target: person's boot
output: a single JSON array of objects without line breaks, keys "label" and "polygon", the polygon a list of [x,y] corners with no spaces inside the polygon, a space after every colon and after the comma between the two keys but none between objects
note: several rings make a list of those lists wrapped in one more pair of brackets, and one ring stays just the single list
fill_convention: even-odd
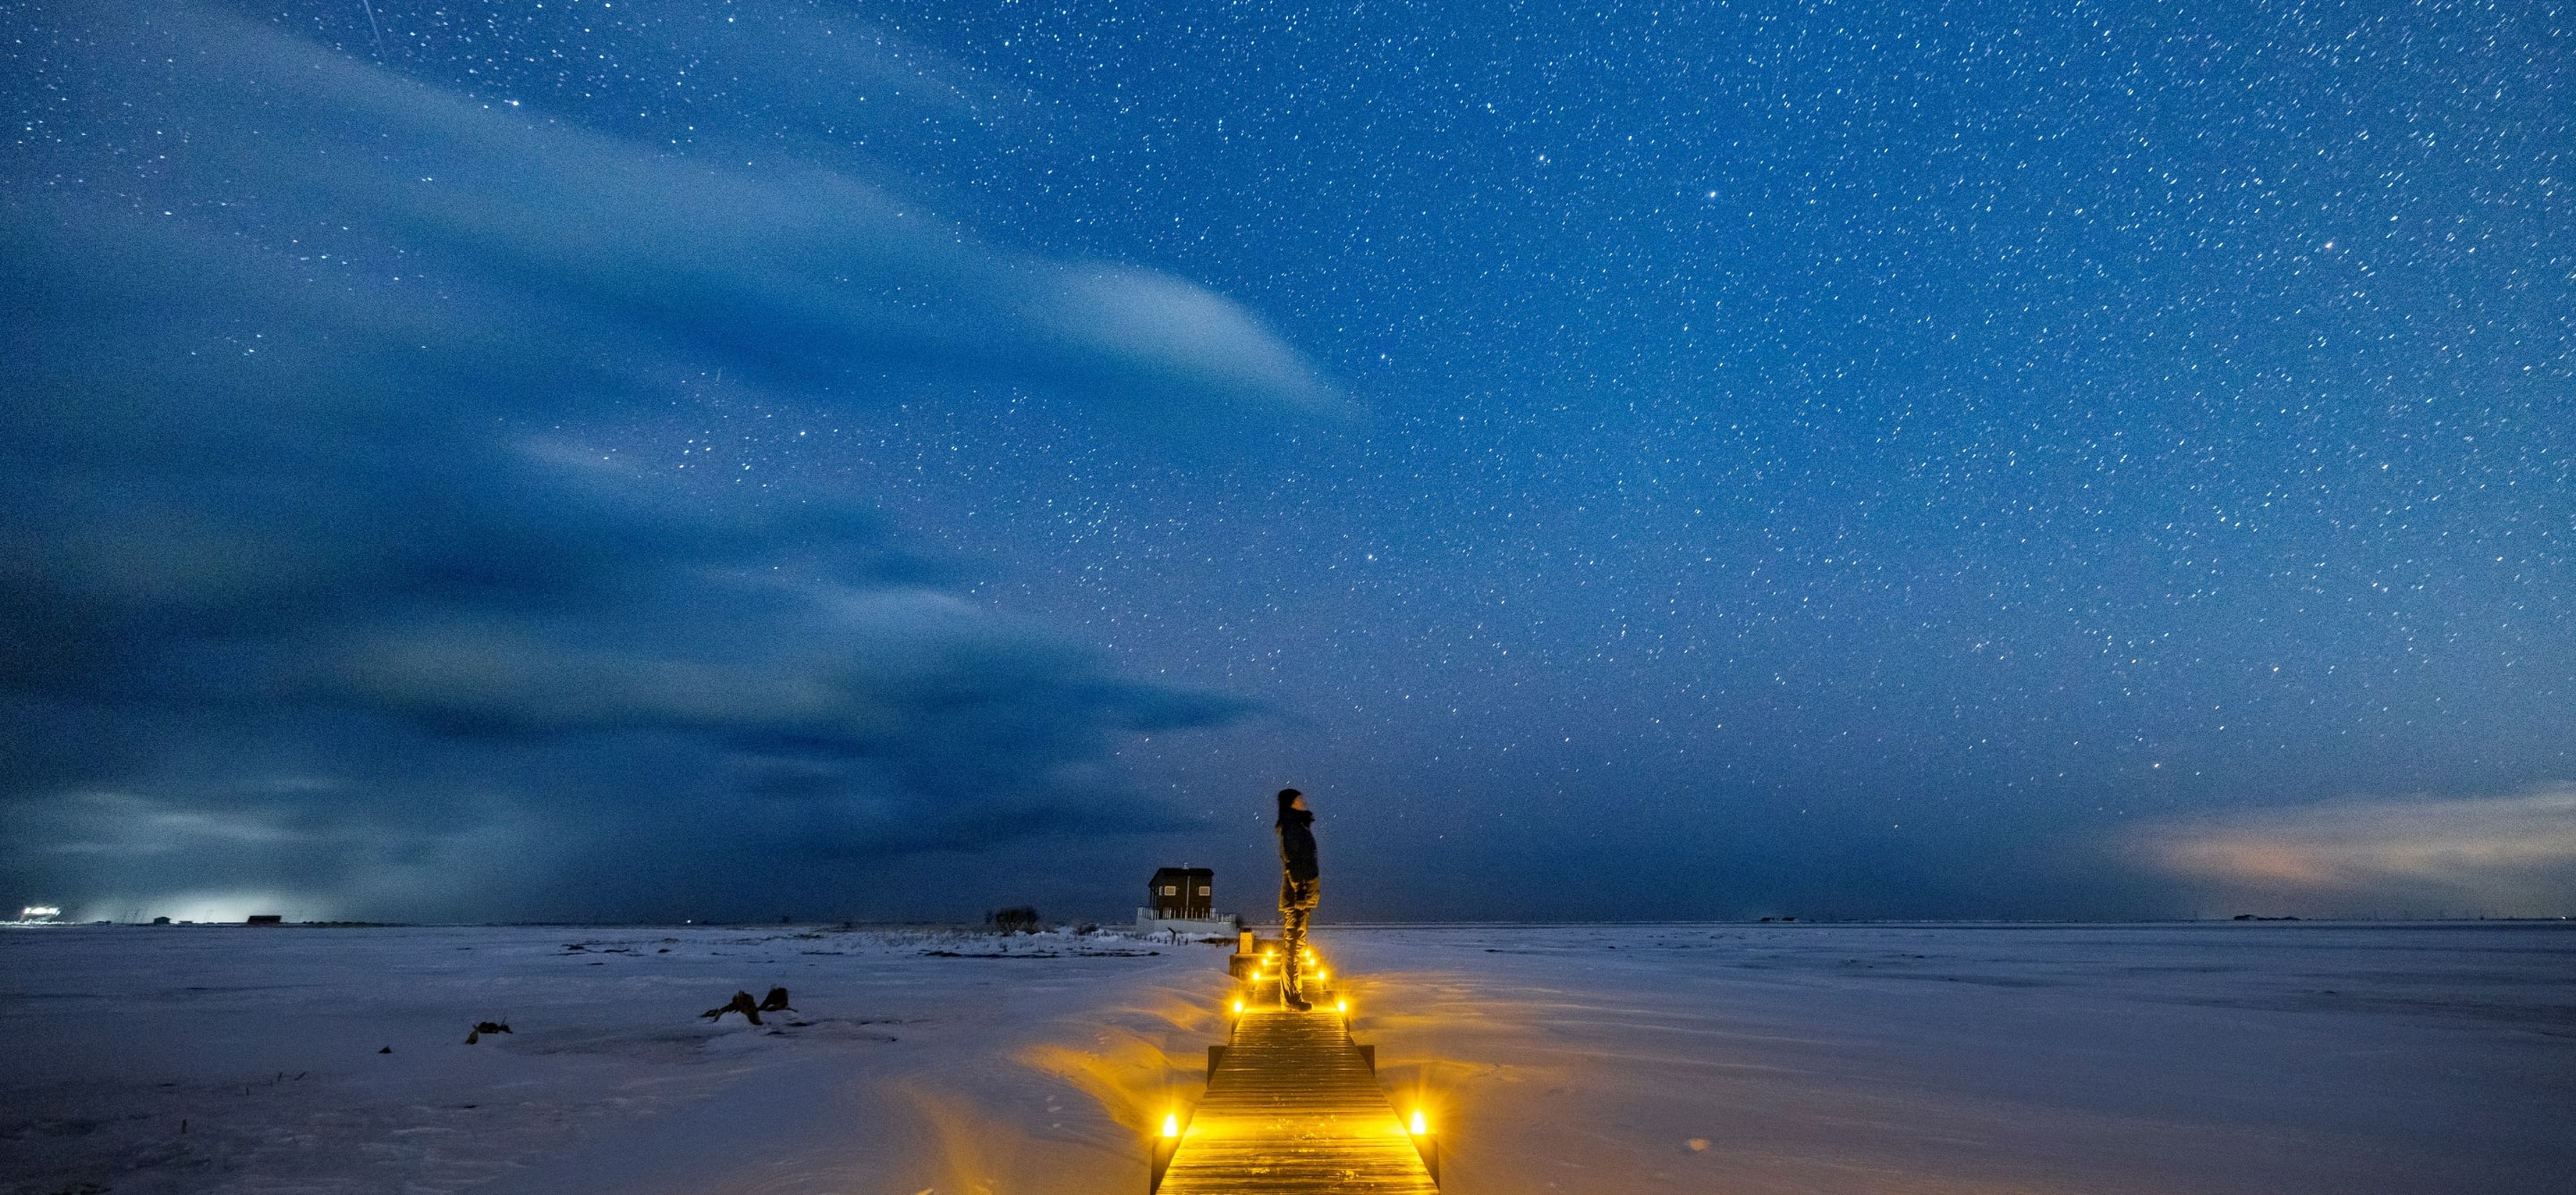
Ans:
[{"label": "person's boot", "polygon": [[1300,1012],[1310,1011],[1312,1006],[1309,1002],[1302,998],[1302,991],[1298,992],[1283,992],[1284,1003],[1290,1008]]}]

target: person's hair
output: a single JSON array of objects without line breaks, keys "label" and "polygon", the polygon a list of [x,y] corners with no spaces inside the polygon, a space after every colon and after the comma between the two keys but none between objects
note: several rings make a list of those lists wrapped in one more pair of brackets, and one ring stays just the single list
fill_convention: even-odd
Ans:
[{"label": "person's hair", "polygon": [[1292,807],[1292,803],[1303,795],[1299,790],[1292,788],[1286,788],[1279,791],[1277,798],[1277,809],[1280,816],[1283,820]]}]

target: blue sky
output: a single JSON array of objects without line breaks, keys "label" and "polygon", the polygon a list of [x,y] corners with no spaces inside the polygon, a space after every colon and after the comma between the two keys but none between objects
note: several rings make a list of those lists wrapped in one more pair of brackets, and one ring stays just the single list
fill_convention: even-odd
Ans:
[{"label": "blue sky", "polygon": [[7,874],[29,899],[124,912],[248,898],[375,917],[970,916],[999,903],[1118,916],[1154,865],[1216,865],[1230,905],[1263,904],[1269,790],[1307,788],[1322,814],[1329,917],[2131,916],[2202,912],[2563,912],[2576,889],[2571,743],[2576,301],[2564,13],[2464,5],[1173,5],[584,3],[11,5],[8,328],[21,376],[10,403]]}]

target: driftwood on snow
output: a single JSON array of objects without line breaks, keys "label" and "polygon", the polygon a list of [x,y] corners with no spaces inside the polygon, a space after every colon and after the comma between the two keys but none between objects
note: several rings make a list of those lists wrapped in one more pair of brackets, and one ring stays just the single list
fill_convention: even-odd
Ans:
[{"label": "driftwood on snow", "polygon": [[765,1012],[796,1011],[790,1006],[788,989],[773,986],[764,998],[756,1002],[748,992],[738,991],[728,1003],[702,1013],[701,1017],[720,1021],[722,1016],[728,1013],[740,1013],[753,1025],[764,1025],[760,1014]]}]

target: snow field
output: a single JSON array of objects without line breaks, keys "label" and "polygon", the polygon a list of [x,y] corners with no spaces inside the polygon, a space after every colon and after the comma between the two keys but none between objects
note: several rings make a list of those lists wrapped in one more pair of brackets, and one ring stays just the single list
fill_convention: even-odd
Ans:
[{"label": "snow field", "polygon": [[[2576,1187],[2576,935],[2558,925],[1320,927],[1398,1105],[1423,1105],[1439,1123],[1450,1192],[2562,1192]],[[779,1192],[1128,1192],[1142,1188],[1146,1126],[1197,1096],[1207,1044],[1224,1040],[1222,948],[1091,937],[790,928],[242,928],[114,926],[0,932],[0,1192]],[[776,984],[798,1009],[759,1027],[695,1014]],[[513,1027],[466,1046],[467,1029],[486,1019]]]}]

